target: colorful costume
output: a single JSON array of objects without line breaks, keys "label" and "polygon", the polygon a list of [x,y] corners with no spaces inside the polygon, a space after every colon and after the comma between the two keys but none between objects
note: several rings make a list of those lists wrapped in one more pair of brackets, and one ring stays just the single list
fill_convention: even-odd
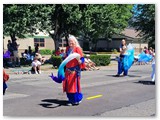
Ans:
[{"label": "colorful costume", "polygon": [[5,73],[4,69],[3,71],[3,95],[4,95],[7,88],[8,88],[6,82],[7,80],[8,82],[9,76],[9,75]]},{"label": "colorful costume", "polygon": [[147,62],[151,61],[153,57],[152,56],[152,55],[144,53],[146,52],[141,52],[138,56],[138,62]]},{"label": "colorful costume", "polygon": [[155,59],[153,59],[152,64],[152,72],[151,76],[152,80],[150,81],[155,82]]},{"label": "colorful costume", "polygon": [[[75,104],[79,103],[82,99],[83,98],[83,94],[81,92],[80,81],[81,73],[81,69],[82,67],[78,62],[76,58],[72,59],[74,60],[69,61],[66,65],[65,76],[65,80],[63,82],[63,91],[66,92],[68,98],[70,103]],[[66,55],[68,56],[73,53],[77,53],[80,54],[80,57],[83,57],[83,54],[81,48],[77,47],[75,47],[72,51],[68,46],[66,49]]]},{"label": "colorful costume", "polygon": [[120,75],[123,71],[124,73],[125,76],[128,75],[128,69],[125,70],[124,67],[124,59],[125,55],[120,55],[120,57],[118,61],[118,73],[116,74]]},{"label": "colorful costume", "polygon": [[[128,75],[128,71],[129,69],[132,65],[134,61],[134,50],[131,44],[130,43],[127,47],[127,49],[125,53],[126,54],[120,54],[120,56],[118,60],[118,71],[117,75],[119,75],[123,72],[124,72],[123,75],[126,76]],[[120,48],[123,49],[122,45],[121,44]]]}]

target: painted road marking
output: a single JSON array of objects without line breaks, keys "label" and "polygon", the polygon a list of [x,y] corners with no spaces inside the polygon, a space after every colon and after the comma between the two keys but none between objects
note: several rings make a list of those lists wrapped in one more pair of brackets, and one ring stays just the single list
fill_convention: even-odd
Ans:
[{"label": "painted road marking", "polygon": [[16,93],[6,92],[8,93],[3,96],[3,100],[14,99],[19,98],[28,97],[30,95],[24,94],[20,94]]},{"label": "painted road marking", "polygon": [[95,95],[97,96],[92,96],[85,99],[89,100],[102,97],[102,95]]}]

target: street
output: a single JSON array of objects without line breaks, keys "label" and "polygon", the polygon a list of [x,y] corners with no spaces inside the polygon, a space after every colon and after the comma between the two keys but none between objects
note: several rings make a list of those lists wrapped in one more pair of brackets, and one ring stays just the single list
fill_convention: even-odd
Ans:
[{"label": "street", "polygon": [[129,71],[129,75],[125,77],[113,77],[117,72],[117,64],[113,65],[102,67],[98,70],[92,71],[82,71],[82,75],[81,82],[82,92],[84,96],[83,101],[77,106],[67,106],[67,99],[66,95],[62,90],[62,84],[58,84],[52,81],[52,79],[48,77],[52,71],[56,76],[57,70],[42,71],[42,74],[37,75],[33,74],[29,75],[30,74],[17,74],[10,74],[10,78],[8,82],[8,89],[3,97],[3,115],[6,116],[35,116],[40,117],[44,116],[48,117],[61,116],[59,117],[68,116],[87,116],[110,117],[114,116],[118,117],[120,116],[127,117],[141,117],[156,116],[156,92],[155,85],[150,83],[151,78],[150,77],[152,69],[151,70],[151,65],[133,65]]}]

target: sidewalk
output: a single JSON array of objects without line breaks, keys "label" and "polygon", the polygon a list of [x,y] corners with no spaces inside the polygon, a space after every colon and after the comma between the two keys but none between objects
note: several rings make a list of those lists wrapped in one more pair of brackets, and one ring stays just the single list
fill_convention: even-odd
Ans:
[{"label": "sidewalk", "polygon": [[110,111],[106,111],[106,112],[101,114],[100,116],[107,117],[125,117],[123,116],[128,117],[149,117],[154,116],[155,118],[156,114],[156,110],[155,107],[156,109],[155,99],[152,99],[139,103],[127,106],[117,109]]},{"label": "sidewalk", "polygon": [[[29,71],[31,68],[31,66],[23,66],[21,67],[9,68],[7,69],[5,68],[6,73],[10,74],[14,74],[14,71]],[[41,69],[43,72],[46,71],[56,70],[58,69],[54,69],[53,66],[54,65],[48,64],[44,65],[43,66],[42,64]]]},{"label": "sidewalk", "polygon": [[[27,71],[31,69],[31,66],[23,66],[21,67],[9,68],[7,69],[5,68],[6,73],[10,74],[14,74],[14,71],[25,71],[26,70]],[[46,64],[41,66],[42,73],[45,72],[57,71],[58,69],[53,68],[53,65],[49,64]],[[117,61],[111,60],[110,64],[107,66],[99,66],[99,68],[101,68],[113,66],[117,65]]]}]

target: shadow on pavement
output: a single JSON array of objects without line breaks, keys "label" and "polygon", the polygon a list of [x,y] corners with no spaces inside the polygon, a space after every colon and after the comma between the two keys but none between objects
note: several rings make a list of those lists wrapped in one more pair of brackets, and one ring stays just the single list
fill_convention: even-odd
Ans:
[{"label": "shadow on pavement", "polygon": [[140,77],[142,76],[134,75],[128,75],[128,77]]},{"label": "shadow on pavement", "polygon": [[[110,77],[116,77],[115,75],[105,75]],[[121,75],[119,77],[125,77]],[[118,78],[118,77],[117,77]]]},{"label": "shadow on pavement", "polygon": [[134,83],[146,85],[155,85],[155,82],[149,81],[137,81],[139,82],[134,82]]},{"label": "shadow on pavement", "polygon": [[[142,76],[135,75],[131,75],[123,76],[125,75],[121,75],[117,77],[140,77]],[[112,75],[107,75],[106,76],[112,77],[116,77],[118,76]]]},{"label": "shadow on pavement", "polygon": [[[38,104],[41,105],[42,107],[49,108],[56,108],[62,106],[68,106],[68,101],[66,100],[50,99],[45,99],[40,101],[45,102],[45,103]],[[57,104],[56,105],[56,106],[53,105]]]}]

